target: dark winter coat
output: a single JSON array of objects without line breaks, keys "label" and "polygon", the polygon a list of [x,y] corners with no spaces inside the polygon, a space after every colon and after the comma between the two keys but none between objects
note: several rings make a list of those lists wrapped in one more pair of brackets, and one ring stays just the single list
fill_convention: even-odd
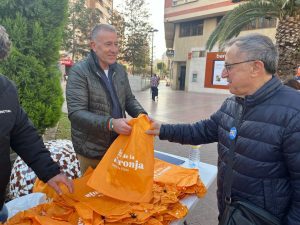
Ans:
[{"label": "dark winter coat", "polygon": [[300,93],[288,87],[282,85],[278,79],[274,77],[251,96],[247,96],[243,99],[238,97],[231,97],[225,101],[219,111],[212,115],[210,119],[198,122],[191,125],[162,125],[160,133],[160,139],[166,139],[173,142],[178,142],[184,144],[192,144],[196,145],[205,143],[218,142],[218,175],[217,182],[218,186],[217,193],[219,211],[221,215],[224,209],[224,174],[227,167],[229,145],[230,147],[229,131],[234,125],[235,117],[238,121],[236,145],[234,157],[233,171],[232,198],[237,199],[247,200],[265,209],[280,219],[284,225],[300,224]]},{"label": "dark winter coat", "polygon": [[[77,64],[72,68],[68,78],[66,94],[69,118],[71,122],[71,129],[73,146],[76,152],[86,157],[90,158],[101,159],[111,144],[118,135],[114,132],[109,131],[108,126],[108,122],[112,116],[112,110],[113,102],[108,89],[103,79],[106,79],[103,70],[97,66],[95,61],[90,53],[87,58]],[[112,81],[114,90],[116,94],[123,117],[126,117],[125,111],[132,117],[136,117],[140,114],[146,112],[136,99],[132,93],[127,75],[122,65],[116,63],[109,67],[112,72]]]},{"label": "dark winter coat", "polygon": [[17,92],[15,86],[5,77],[0,75],[0,210],[4,202],[6,187],[9,181],[11,171],[10,152],[10,147],[25,161],[28,166],[32,168],[37,175],[42,181],[46,182],[51,178],[60,173],[59,166],[53,162],[49,152],[45,147],[41,138],[23,110],[19,104]]}]

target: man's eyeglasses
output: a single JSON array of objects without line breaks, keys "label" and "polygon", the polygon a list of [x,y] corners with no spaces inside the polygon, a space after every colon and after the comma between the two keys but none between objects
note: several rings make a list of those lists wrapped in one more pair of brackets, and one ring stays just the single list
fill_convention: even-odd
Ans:
[{"label": "man's eyeglasses", "polygon": [[249,62],[253,62],[257,60],[246,60],[248,61],[236,62],[238,63],[225,64],[224,66],[227,72],[228,74],[232,68],[233,65],[236,65]]}]

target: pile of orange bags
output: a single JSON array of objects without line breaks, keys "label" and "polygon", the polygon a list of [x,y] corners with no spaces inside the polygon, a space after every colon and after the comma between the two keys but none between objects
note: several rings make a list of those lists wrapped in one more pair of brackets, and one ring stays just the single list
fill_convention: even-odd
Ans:
[{"label": "pile of orange bags", "polygon": [[99,193],[86,185],[92,173],[92,169],[88,170],[84,176],[74,180],[75,192],[71,195],[63,185],[62,187],[64,194],[58,197],[51,188],[39,181],[35,184],[34,191],[39,192],[43,192],[53,197],[53,201],[49,203],[43,204],[23,212],[18,213],[5,224],[9,225],[16,224],[29,225],[63,225],[76,224],[95,225],[108,224],[115,225],[130,224],[161,225],[168,224],[173,220],[182,218],[186,215],[188,211],[187,207],[181,204],[179,200],[184,197],[191,194],[195,194],[200,197],[204,196],[206,192],[206,188],[200,180],[196,169],[188,169],[155,159],[154,172],[153,197],[148,203],[136,203],[123,201],[114,199]]},{"label": "pile of orange bags", "polygon": [[188,169],[165,162],[154,158],[154,136],[146,135],[145,131],[150,129],[151,124],[147,116],[142,115],[137,118],[130,121],[132,128],[131,136],[120,135],[110,147],[105,155],[95,170],[89,169],[83,177],[74,180],[74,193],[70,194],[67,190],[65,186],[60,186],[64,194],[59,196],[49,187],[38,179],[34,186],[34,192],[45,192],[49,198],[54,200],[49,203],[40,205],[24,212],[18,213],[5,224],[9,225],[11,224],[28,225],[64,225],[68,224],[85,225],[93,225],[110,224],[114,225],[131,224],[161,225],[168,224],[173,220],[183,218],[188,212],[187,208],[178,201],[187,195],[195,194],[199,197],[205,196],[206,188],[200,180],[197,169]]}]

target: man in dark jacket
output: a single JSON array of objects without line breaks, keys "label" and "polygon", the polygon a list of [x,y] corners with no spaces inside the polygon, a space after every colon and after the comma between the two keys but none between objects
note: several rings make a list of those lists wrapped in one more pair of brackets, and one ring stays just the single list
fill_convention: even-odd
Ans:
[{"label": "man in dark jacket", "polygon": [[[59,195],[61,191],[58,185],[60,183],[65,184],[71,193],[73,190],[73,186],[72,181],[68,179],[65,175],[61,174],[58,164],[53,161],[48,150],[45,147],[41,138],[23,110],[19,103],[16,88],[6,77],[0,75],[0,156],[0,222],[4,222],[7,217],[7,210],[4,203],[7,183],[8,185],[11,170],[10,153],[10,147],[15,151],[36,174],[41,180],[51,186]],[[4,27],[0,26],[0,61],[8,55],[10,47],[10,41],[8,36]]]},{"label": "man in dark jacket", "polygon": [[127,75],[122,65],[116,63],[118,51],[118,42],[116,30],[113,26],[105,24],[100,24],[95,27],[91,33],[91,51],[87,57],[72,68],[69,74],[66,91],[66,95],[68,108],[68,115],[71,122],[71,129],[73,145],[79,159],[82,173],[90,166],[95,168],[111,144],[119,134],[130,135],[131,129],[126,118],[125,111],[132,117],[136,117],[142,113],[146,114],[146,112],[132,94]]},{"label": "man in dark jacket", "polygon": [[225,64],[222,74],[222,78],[227,78],[229,90],[234,95],[226,100],[218,111],[208,119],[191,124],[163,125],[153,121],[152,129],[146,132],[150,134],[159,135],[160,139],[183,144],[197,145],[207,143],[218,142],[218,183],[217,195],[219,212],[221,217],[225,207],[224,194],[224,174],[228,167],[227,163],[229,157],[230,137],[236,141],[234,156],[233,167],[232,199],[248,201],[266,210],[281,220],[284,225],[300,224],[300,93],[283,85],[274,74],[277,68],[278,55],[276,47],[268,37],[256,34],[236,38],[228,42],[225,60]]}]

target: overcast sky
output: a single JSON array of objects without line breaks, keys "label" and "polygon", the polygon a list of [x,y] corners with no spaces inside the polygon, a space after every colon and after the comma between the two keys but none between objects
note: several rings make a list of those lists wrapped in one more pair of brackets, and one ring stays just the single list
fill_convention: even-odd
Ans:
[{"label": "overcast sky", "polygon": [[[163,24],[164,18],[164,0],[146,0],[151,15],[150,18],[150,23],[154,29],[159,29],[157,30],[159,31],[154,33],[154,59],[161,59],[162,55],[166,50],[165,46],[164,29],[164,22]],[[114,0],[114,7],[122,7],[122,2],[123,4],[124,0]]]}]

